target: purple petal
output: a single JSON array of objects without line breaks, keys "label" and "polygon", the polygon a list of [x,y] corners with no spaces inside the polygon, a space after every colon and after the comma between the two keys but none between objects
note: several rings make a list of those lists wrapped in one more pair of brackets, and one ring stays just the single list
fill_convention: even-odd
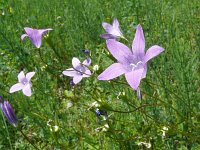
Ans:
[{"label": "purple petal", "polygon": [[26,74],[26,78],[29,82],[31,79],[35,74],[35,72],[30,72]]},{"label": "purple petal", "polygon": [[91,64],[91,59],[90,58],[86,58],[88,59],[84,60],[82,64],[88,66]]},{"label": "purple petal", "polygon": [[42,35],[39,31],[39,30],[26,27],[27,28],[24,28],[31,41],[33,44],[34,45],[38,48],[41,46],[42,40]]},{"label": "purple petal", "polygon": [[64,75],[72,77],[77,75],[77,71],[76,71],[72,68],[68,68],[70,69],[67,69],[61,73],[65,74]]},{"label": "purple petal", "polygon": [[97,77],[99,81],[100,80],[109,80],[117,77],[127,72],[127,71],[122,64],[118,63],[115,63],[110,66],[102,73]]},{"label": "purple petal", "polygon": [[86,70],[82,76],[83,77],[90,77],[91,73],[92,72],[88,69],[86,69]]},{"label": "purple petal", "polygon": [[102,33],[101,38],[108,39],[117,39],[117,36],[110,34],[103,34]]},{"label": "purple petal", "polygon": [[82,76],[80,75],[76,75],[78,76],[74,76],[73,80],[74,84],[75,84],[79,83],[82,79]]},{"label": "purple petal", "polygon": [[112,32],[113,28],[113,26],[105,22],[103,22],[102,25],[103,27],[106,31],[108,33]]},{"label": "purple petal", "polygon": [[115,17],[112,24],[115,29],[119,29],[119,23],[117,19]]},{"label": "purple petal", "polygon": [[145,54],[145,41],[143,31],[141,25],[139,24],[136,29],[136,32],[135,37],[132,44],[132,50],[133,54],[140,57],[141,58],[143,58]]},{"label": "purple petal", "polygon": [[9,92],[12,93],[13,93],[22,89],[24,86],[22,83],[18,83],[16,84],[11,87]]},{"label": "purple petal", "polygon": [[157,45],[155,45],[153,46],[148,49],[144,58],[144,63],[148,62],[149,60],[158,55],[165,50],[164,49],[164,48],[161,47]]},{"label": "purple petal", "polygon": [[72,62],[73,67],[76,68],[78,66],[80,66],[80,60],[78,59],[79,58],[73,57]]},{"label": "purple petal", "polygon": [[125,64],[130,64],[130,59],[132,62],[132,53],[130,49],[125,45],[115,40],[107,40],[107,42],[106,40],[107,46],[110,52],[120,63]]},{"label": "purple petal", "polygon": [[46,29],[40,29],[38,30],[40,34],[44,35],[48,33],[49,31],[54,30],[52,28],[48,28]]},{"label": "purple petal", "polygon": [[18,81],[21,82],[24,80],[25,76],[24,72],[22,70],[18,75]]},{"label": "purple petal", "polygon": [[32,92],[31,91],[31,86],[32,85],[28,84],[27,85],[23,87],[22,91],[24,95],[29,96],[31,96]]},{"label": "purple petal", "polygon": [[138,90],[137,89],[140,83],[143,73],[144,69],[142,67],[141,69],[137,69],[133,71],[126,73],[125,76],[128,83],[134,90]]},{"label": "purple petal", "polygon": [[142,75],[142,78],[146,78],[147,68],[147,64],[144,64],[143,68],[144,66],[144,70]]},{"label": "purple petal", "polygon": [[4,114],[10,123],[15,127],[17,126],[17,118],[11,106],[8,101],[5,101],[2,105],[1,103],[1,107]]},{"label": "purple petal", "polygon": [[21,37],[22,42],[23,41],[25,37],[29,36],[27,34],[23,34]]}]

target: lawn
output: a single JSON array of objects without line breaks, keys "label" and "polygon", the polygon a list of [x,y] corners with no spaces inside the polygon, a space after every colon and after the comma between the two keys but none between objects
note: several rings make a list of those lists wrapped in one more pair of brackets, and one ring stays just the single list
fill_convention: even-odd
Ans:
[{"label": "lawn", "polygon": [[[70,149],[81,150],[120,150],[154,149],[159,150],[200,150],[200,144],[200,17],[200,0],[96,0],[0,0],[0,95],[11,104],[18,121],[15,127],[5,115],[5,111],[1,111],[0,124],[0,150],[16,149],[23,150],[29,149],[54,150],[66,150]],[[127,81],[126,77],[122,75],[109,81],[100,79],[99,75],[111,65],[118,62],[113,53],[120,55],[119,59],[123,59],[122,54],[115,51],[111,52],[108,43],[122,43],[131,48],[133,40],[140,24],[143,30],[145,41],[145,53],[152,45],[158,45],[165,50],[147,63],[148,67],[146,77],[142,79],[139,85],[139,90],[134,89]],[[85,69],[89,69],[92,73],[73,86],[71,85],[72,78],[63,74],[65,70],[72,67],[72,61],[75,56],[82,62],[91,59],[91,65],[80,65]],[[24,73],[35,72],[30,84],[32,92],[31,96],[24,95],[22,91],[10,92],[10,88],[18,82],[18,75],[22,70]],[[115,17],[118,21],[124,37],[113,40],[100,38],[106,32],[102,26],[102,22],[112,23]],[[23,41],[19,38],[25,33],[24,27],[39,29],[53,29],[43,36],[41,45],[38,49],[27,36]],[[89,54],[82,51],[89,50]],[[110,71],[107,75],[113,74]]]}]

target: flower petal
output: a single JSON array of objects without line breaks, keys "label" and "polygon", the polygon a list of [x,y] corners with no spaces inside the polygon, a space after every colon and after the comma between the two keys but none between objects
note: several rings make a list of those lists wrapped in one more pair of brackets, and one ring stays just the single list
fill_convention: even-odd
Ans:
[{"label": "flower petal", "polygon": [[91,59],[90,58],[86,58],[88,59],[84,60],[82,64],[88,66],[91,64]]},{"label": "flower petal", "polygon": [[137,89],[140,83],[140,81],[142,78],[143,73],[144,69],[145,68],[139,68],[141,69],[137,69],[133,71],[126,73],[125,76],[128,83],[134,90],[138,90]]},{"label": "flower petal", "polygon": [[147,68],[147,64],[146,64],[142,67],[144,67],[144,72],[143,70],[142,78],[146,78]]},{"label": "flower petal", "polygon": [[88,69],[86,69],[86,70],[82,76],[83,77],[90,77],[91,73],[92,72]]},{"label": "flower petal", "polygon": [[135,37],[132,44],[132,50],[133,54],[142,58],[143,56],[144,58],[145,52],[145,41],[143,31],[141,25],[139,24],[136,29],[136,32]]},{"label": "flower petal", "polygon": [[32,85],[28,84],[25,86],[24,87],[22,90],[24,95],[29,96],[31,96],[32,92],[31,91],[31,86]]},{"label": "flower petal", "polygon": [[110,66],[102,73],[97,77],[99,81],[100,80],[109,80],[117,77],[127,72],[127,71],[122,64],[118,63],[115,63]]},{"label": "flower petal", "polygon": [[21,34],[21,40],[23,41],[25,37],[29,37],[28,36],[27,34],[23,34],[22,36]]},{"label": "flower petal", "polygon": [[74,76],[73,80],[74,84],[75,84],[79,83],[82,79],[82,76],[80,75],[76,75],[78,76]]},{"label": "flower petal", "polygon": [[106,31],[108,33],[112,32],[113,28],[113,26],[105,22],[102,22],[102,25],[103,27]]},{"label": "flower petal", "polygon": [[155,45],[153,46],[148,49],[144,58],[144,63],[148,62],[149,60],[158,55],[165,50],[164,49],[164,48],[161,47],[157,45]]},{"label": "flower petal", "polygon": [[18,81],[21,82],[24,80],[25,76],[24,72],[22,70],[18,75]]},{"label": "flower petal", "polygon": [[61,73],[65,74],[64,75],[72,77],[77,75],[77,71],[76,71],[72,68],[68,68],[70,69],[67,69]]},{"label": "flower petal", "polygon": [[12,93],[13,93],[22,89],[23,89],[24,85],[22,83],[19,83],[15,84],[11,87],[9,92]]},{"label": "flower petal", "polygon": [[41,35],[44,35],[48,33],[48,31],[54,30],[52,28],[48,28],[46,29],[40,29],[38,30]]},{"label": "flower petal", "polygon": [[101,38],[108,39],[116,39],[117,37],[117,36],[110,34],[103,34],[102,33]]},{"label": "flower petal", "polygon": [[78,66],[80,66],[80,60],[78,59],[79,58],[73,57],[72,62],[73,67],[76,68]]},{"label": "flower petal", "polygon": [[29,82],[31,79],[35,74],[35,72],[30,72],[26,74],[26,78]]},{"label": "flower petal", "polygon": [[107,45],[108,48],[110,52],[120,63],[125,64],[130,64],[130,60],[132,60],[132,53],[130,49],[125,45],[115,40],[110,40],[112,39],[106,41]]},{"label": "flower petal", "polygon": [[113,26],[113,28],[118,29],[119,29],[119,23],[117,19],[115,17],[112,24]]}]

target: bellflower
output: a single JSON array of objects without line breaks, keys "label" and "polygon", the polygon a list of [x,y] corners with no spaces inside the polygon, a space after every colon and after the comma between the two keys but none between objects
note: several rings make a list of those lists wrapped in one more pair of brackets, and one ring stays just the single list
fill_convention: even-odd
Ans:
[{"label": "bellflower", "polygon": [[16,116],[11,106],[8,101],[3,101],[5,102],[0,103],[0,106],[4,115],[5,115],[10,124],[12,124],[15,128],[17,125],[18,121]]},{"label": "bellflower", "polygon": [[13,85],[10,89],[10,93],[12,93],[17,91],[22,90],[23,94],[27,96],[31,96],[32,92],[31,91],[32,84],[31,81],[30,81],[33,76],[34,76],[35,72],[30,72],[26,74],[26,77],[23,71],[21,71],[18,75],[18,81],[19,81],[18,83]]},{"label": "bellflower", "polygon": [[67,70],[63,71],[63,74],[67,76],[73,77],[73,83],[76,84],[78,83],[83,79],[81,78],[88,77],[91,75],[91,71],[86,67],[89,66],[91,63],[91,59],[87,58],[89,59],[84,60],[82,64],[81,63],[79,59],[74,57],[72,60],[72,64],[73,68],[65,69]]},{"label": "bellflower", "polygon": [[107,40],[107,46],[110,52],[118,61],[118,62],[113,64],[107,68],[104,72],[99,75],[98,78],[100,80],[109,80],[117,77],[125,73],[125,77],[129,85],[136,91],[140,83],[141,79],[146,77],[147,69],[147,63],[149,60],[163,52],[164,50],[163,48],[157,45],[155,45],[149,48],[145,55],[145,41],[143,31],[141,25],[137,25],[135,37],[132,44],[132,50],[131,50],[125,45],[113,39]]},{"label": "bellflower", "polygon": [[106,34],[102,34],[101,37],[105,39],[116,39],[120,37],[124,38],[122,33],[120,29],[118,20],[115,18],[114,19],[112,25],[108,23],[104,22],[102,24],[103,28],[105,29],[107,33]]},{"label": "bellflower", "polygon": [[32,44],[36,46],[36,48],[40,48],[42,41],[42,35],[44,35],[49,31],[54,29],[49,28],[47,29],[34,29],[27,27],[24,28],[24,29],[26,33],[27,34],[23,34],[21,37],[21,40],[24,40],[25,37],[29,37],[30,41],[31,39]]}]

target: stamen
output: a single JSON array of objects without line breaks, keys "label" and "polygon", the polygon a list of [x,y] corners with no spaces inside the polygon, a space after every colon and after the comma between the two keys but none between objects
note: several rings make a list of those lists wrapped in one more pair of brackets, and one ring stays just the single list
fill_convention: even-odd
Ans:
[{"label": "stamen", "polygon": [[141,64],[144,64],[142,63],[144,62],[140,61],[136,63],[136,65],[132,63],[129,65],[133,68],[130,70],[134,71],[136,67],[137,67]]}]

